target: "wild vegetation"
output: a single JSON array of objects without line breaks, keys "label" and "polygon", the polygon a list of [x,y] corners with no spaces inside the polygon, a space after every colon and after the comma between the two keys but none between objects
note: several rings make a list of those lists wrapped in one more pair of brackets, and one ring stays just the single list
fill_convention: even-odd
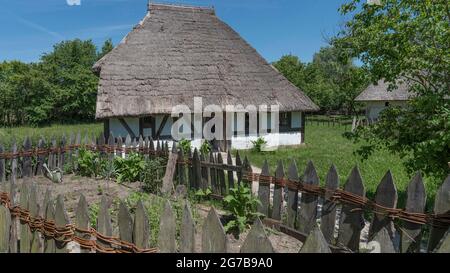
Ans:
[{"label": "wild vegetation", "polygon": [[91,40],[84,41],[77,39],[69,41],[64,41],[55,45],[52,52],[43,54],[38,63],[25,63],[18,61],[0,62],[0,125],[9,126],[31,125],[36,126],[58,123],[69,123],[92,122],[94,118],[98,81],[98,77],[92,72],[91,68],[94,63],[112,49],[112,44],[110,40],[106,41],[102,49],[99,52]]},{"label": "wild vegetation", "polygon": [[381,4],[369,5],[365,1],[353,0],[341,7],[340,12],[345,15],[353,15],[342,31],[333,41],[333,45],[344,53],[343,59],[358,58],[363,62],[362,70],[373,83],[383,78],[391,83],[390,89],[394,89],[399,82],[407,80],[411,84],[410,91],[413,96],[406,107],[390,107],[383,111],[378,123],[372,126],[360,129],[349,137],[364,144],[359,146],[358,153],[365,158],[373,156],[376,151],[387,150],[402,158],[408,171],[418,170],[442,180],[448,175],[450,156],[450,8],[447,0],[426,1],[404,0],[383,0]]}]

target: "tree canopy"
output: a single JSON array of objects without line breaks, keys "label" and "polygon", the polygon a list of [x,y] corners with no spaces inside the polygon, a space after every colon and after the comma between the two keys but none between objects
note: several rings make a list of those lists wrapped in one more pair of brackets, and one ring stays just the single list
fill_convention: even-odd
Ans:
[{"label": "tree canopy", "polygon": [[295,85],[303,91],[320,107],[323,112],[338,111],[348,113],[356,113],[356,107],[354,99],[367,85],[367,82],[361,69],[353,64],[352,59],[348,58],[344,63],[340,57],[341,53],[337,48],[331,46],[322,48],[315,54],[311,63],[302,63],[298,57],[290,55],[283,56],[280,60],[274,63],[274,66],[287,78]]},{"label": "tree canopy", "polygon": [[412,171],[419,170],[436,177],[443,178],[448,175],[450,156],[450,46],[450,13],[448,0],[425,0],[421,1],[411,0],[384,0],[379,4],[367,4],[366,1],[352,0],[340,8],[343,14],[354,15],[346,24],[345,28],[333,41],[334,46],[347,54],[343,58],[358,57],[363,63],[363,69],[373,82],[383,79],[391,83],[389,89],[394,89],[399,81],[409,81],[414,96],[408,103],[407,107],[390,107],[382,112],[379,122],[369,127],[358,129],[351,137],[356,141],[364,140],[365,145],[357,152],[366,157],[370,156],[374,150],[387,148],[405,158],[408,170]]},{"label": "tree canopy", "polygon": [[17,61],[6,62],[0,63],[0,125],[41,125],[55,122],[66,123],[94,120],[98,77],[92,73],[91,68],[96,61],[112,49],[112,44],[110,40],[106,41],[100,53],[91,40],[84,41],[76,39],[71,41],[64,41],[55,45],[52,52],[42,55],[39,62],[27,64]]}]

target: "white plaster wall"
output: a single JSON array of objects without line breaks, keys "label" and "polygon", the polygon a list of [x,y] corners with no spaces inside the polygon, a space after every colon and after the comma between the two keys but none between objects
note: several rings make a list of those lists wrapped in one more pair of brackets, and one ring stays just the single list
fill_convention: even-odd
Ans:
[{"label": "white plaster wall", "polygon": [[[110,130],[113,134],[115,137],[122,136],[120,137],[125,137],[129,134],[125,128],[120,122],[117,118],[112,118],[111,117],[109,127],[110,125]],[[124,118],[125,121],[136,136],[140,135],[139,134],[139,118]]]},{"label": "white plaster wall", "polygon": [[[267,142],[266,149],[272,149],[280,146],[297,145],[301,144],[301,132],[290,132],[288,133],[272,133],[262,136]],[[231,142],[231,147],[234,149],[250,149],[253,147],[253,143],[250,141],[254,141],[259,137],[255,136],[233,136]]]},{"label": "white plaster wall", "polygon": [[[366,105],[366,116],[369,120],[373,120],[378,119],[378,118],[380,114],[386,107],[385,105],[386,101],[375,101],[371,102],[367,102]],[[390,106],[405,106],[407,102],[403,101],[389,101]]]}]

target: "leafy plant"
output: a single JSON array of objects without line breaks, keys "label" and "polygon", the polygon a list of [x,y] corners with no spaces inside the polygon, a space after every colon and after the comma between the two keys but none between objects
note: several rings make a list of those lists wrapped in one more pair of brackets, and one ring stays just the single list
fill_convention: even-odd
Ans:
[{"label": "leafy plant", "polygon": [[253,145],[252,150],[256,152],[261,152],[263,147],[267,144],[267,141],[262,137],[258,137],[257,140],[253,141],[251,141]]},{"label": "leafy plant", "polygon": [[96,177],[102,174],[106,168],[107,161],[101,157],[99,153],[84,149],[80,149],[78,156],[76,159],[78,168],[76,170],[79,175],[83,176],[92,177]]},{"label": "leafy plant", "polygon": [[179,144],[179,145],[183,151],[183,152],[185,155],[189,153],[190,152],[192,148],[191,141],[183,138],[183,139],[180,140],[178,144]]},{"label": "leafy plant", "polygon": [[145,192],[153,193],[154,194],[158,194],[160,189],[162,185],[162,180],[165,172],[166,160],[163,158],[155,158],[153,159],[149,159],[146,163],[145,169],[143,171],[141,176],[142,188]]},{"label": "leafy plant", "polygon": [[200,153],[204,156],[206,157],[210,153],[211,149],[211,145],[209,141],[205,140],[204,140],[201,145],[200,148]]},{"label": "leafy plant", "polygon": [[97,223],[98,211],[99,213],[100,207],[98,203],[93,203],[93,204],[89,206],[89,215],[90,223],[91,227],[96,227]]},{"label": "leafy plant", "polygon": [[209,199],[212,193],[211,187],[210,189],[209,186],[206,190],[200,189],[194,193],[194,199],[199,202]]},{"label": "leafy plant", "polygon": [[135,153],[131,153],[125,158],[119,157],[115,157],[114,162],[114,167],[116,178],[118,183],[127,182],[134,182],[139,181],[141,173],[145,170],[146,164],[141,154]]},{"label": "leafy plant", "polygon": [[237,236],[245,230],[249,225],[252,222],[258,217],[263,216],[263,214],[257,212],[257,208],[260,202],[252,193],[250,188],[243,185],[238,186],[230,189],[230,193],[223,199],[224,204],[224,208],[227,212],[227,214],[231,219],[224,227],[227,232],[231,232]]}]

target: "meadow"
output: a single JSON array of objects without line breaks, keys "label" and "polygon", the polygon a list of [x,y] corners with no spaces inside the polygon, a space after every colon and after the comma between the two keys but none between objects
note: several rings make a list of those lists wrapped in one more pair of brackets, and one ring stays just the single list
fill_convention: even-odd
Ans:
[{"label": "meadow", "polygon": [[93,136],[99,136],[103,130],[103,123],[84,123],[86,124],[65,125],[55,124],[55,125],[40,127],[21,126],[19,127],[0,127],[0,144],[6,147],[10,147],[13,140],[15,140],[19,148],[28,135],[31,139],[34,146],[42,136],[45,138],[47,142],[53,138],[59,139],[65,134],[67,138],[69,138],[69,134],[73,133],[75,136],[79,131],[83,138],[87,134],[92,137]]}]

